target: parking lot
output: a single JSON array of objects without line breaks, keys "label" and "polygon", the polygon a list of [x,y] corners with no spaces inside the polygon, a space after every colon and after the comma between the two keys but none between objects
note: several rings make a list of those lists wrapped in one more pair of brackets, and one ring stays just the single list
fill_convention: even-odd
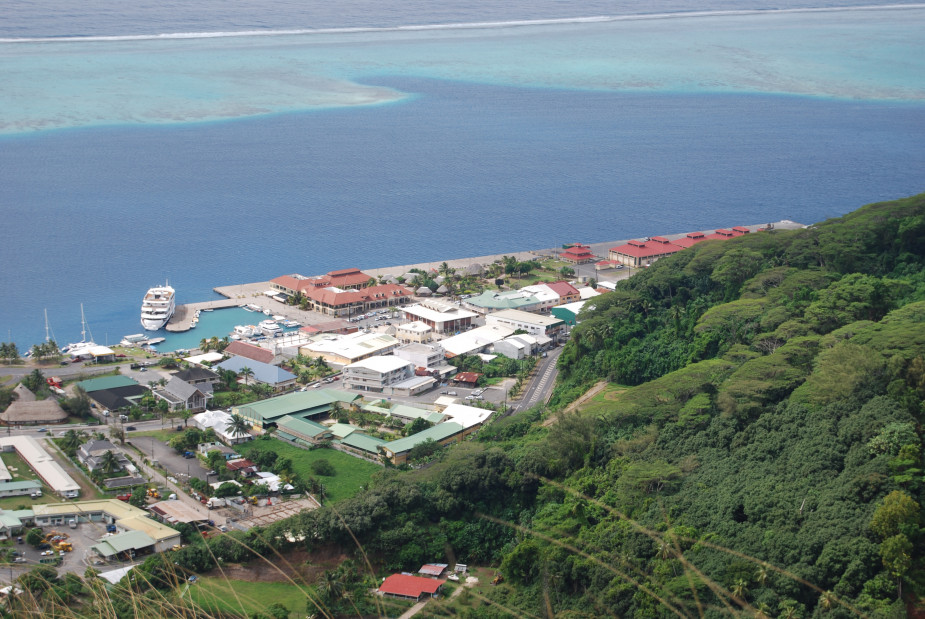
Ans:
[{"label": "parking lot", "polygon": [[[106,534],[105,525],[101,523],[80,523],[76,529],[72,529],[65,525],[57,527],[43,527],[43,533],[49,535],[55,532],[68,536],[66,541],[72,543],[73,551],[60,554],[63,563],[56,568],[61,572],[68,572],[82,575],[88,566],[94,563],[95,552],[90,549],[101,538]],[[25,543],[15,545],[14,549],[21,554],[22,561],[17,559],[12,567],[14,578],[40,564],[42,559],[52,558],[56,553],[52,550],[39,550]]]}]

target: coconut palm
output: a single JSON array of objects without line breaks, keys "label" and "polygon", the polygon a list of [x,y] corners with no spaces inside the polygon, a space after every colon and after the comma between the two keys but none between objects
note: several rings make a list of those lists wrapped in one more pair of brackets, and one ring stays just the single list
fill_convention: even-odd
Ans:
[{"label": "coconut palm", "polygon": [[199,348],[201,352],[205,353],[209,351],[211,347],[210,348],[210,343],[208,339],[204,338],[200,340],[199,344]]},{"label": "coconut palm", "polygon": [[119,459],[112,450],[108,450],[103,455],[100,462],[100,467],[104,474],[110,474],[120,469]]},{"label": "coconut palm", "polygon": [[76,452],[86,436],[86,432],[71,429],[66,432],[61,442],[62,448],[69,454]]},{"label": "coconut palm", "polygon": [[247,435],[250,427],[250,425],[246,419],[236,413],[231,416],[231,422],[229,426],[230,433],[233,438],[238,438]]},{"label": "coconut palm", "polygon": [[253,377],[253,370],[247,366],[242,366],[238,372],[238,374],[244,378],[245,382],[245,386],[247,386],[249,377]]}]

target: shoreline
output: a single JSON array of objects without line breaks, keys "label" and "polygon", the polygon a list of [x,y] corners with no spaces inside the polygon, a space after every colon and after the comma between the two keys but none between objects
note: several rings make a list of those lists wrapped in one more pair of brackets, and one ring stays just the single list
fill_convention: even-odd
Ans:
[{"label": "shoreline", "polygon": [[[331,317],[281,303],[263,294],[272,287],[269,281],[216,286],[212,290],[229,301],[221,302],[237,301],[236,306],[251,303],[260,298],[259,305],[270,310],[274,314],[282,315],[307,325],[328,321]],[[415,269],[427,271],[438,268],[445,262],[452,268],[460,270],[479,263],[483,267],[507,256],[513,256],[522,261],[547,257],[556,257],[564,250],[560,247],[514,252],[502,253],[393,266],[359,269],[372,277],[389,276],[401,276]],[[616,281],[627,278],[638,269],[596,269],[595,262],[575,265],[575,279],[592,277],[598,281]],[[608,259],[610,248],[627,243],[630,239],[588,244],[593,254],[604,260]],[[788,220],[773,222],[774,229],[800,229],[806,225]],[[683,239],[688,232],[659,235],[671,240]],[[768,224],[752,224],[744,227],[754,233]],[[205,302],[177,305],[177,311],[186,306],[204,306]],[[715,229],[698,231],[707,234],[714,233]]]}]

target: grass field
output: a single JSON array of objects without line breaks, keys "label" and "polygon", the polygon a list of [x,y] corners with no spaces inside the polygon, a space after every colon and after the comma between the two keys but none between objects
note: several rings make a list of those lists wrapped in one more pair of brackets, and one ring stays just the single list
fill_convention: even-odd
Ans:
[{"label": "grass field", "polygon": [[[332,449],[318,449],[312,450],[302,449],[277,439],[252,441],[241,449],[245,452],[252,448],[262,451],[271,451],[277,453],[279,457],[289,458],[293,463],[293,469],[302,478],[315,477],[324,484],[328,499],[334,502],[351,497],[359,491],[360,487],[367,484],[373,473],[380,470],[379,466]],[[316,475],[311,468],[311,463],[324,458],[336,469],[336,475],[331,477]]]},{"label": "grass field", "polygon": [[200,577],[196,582],[191,584],[187,594],[195,604],[213,613],[225,613],[247,617],[256,612],[263,612],[271,603],[279,603],[290,610],[290,616],[304,617],[307,603],[307,593],[304,588],[287,582],[253,582],[205,577]]}]

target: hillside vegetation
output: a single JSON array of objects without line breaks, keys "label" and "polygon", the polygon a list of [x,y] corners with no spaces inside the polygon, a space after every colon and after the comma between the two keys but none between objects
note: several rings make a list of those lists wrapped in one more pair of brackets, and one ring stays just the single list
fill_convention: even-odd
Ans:
[{"label": "hillside vegetation", "polygon": [[[661,261],[587,304],[560,359],[560,381],[548,410],[531,410],[490,424],[473,440],[448,450],[428,468],[407,472],[385,469],[357,496],[261,529],[224,536],[207,549],[195,545],[172,554],[170,566],[160,556],[148,559],[139,571],[157,588],[169,581],[164,569],[209,570],[218,560],[245,562],[296,547],[311,549],[333,544],[356,558],[325,574],[313,590],[309,610],[319,616],[373,615],[384,612],[367,593],[375,585],[369,569],[416,571],[426,561],[496,566],[505,582],[469,591],[458,600],[431,603],[417,616],[644,617],[744,615],[766,617],[901,617],[925,589],[921,508],[923,488],[922,425],[925,385],[925,195],[874,205],[803,230],[761,232],[726,241],[705,242]],[[601,380],[611,384],[572,411],[564,407]]]}]

